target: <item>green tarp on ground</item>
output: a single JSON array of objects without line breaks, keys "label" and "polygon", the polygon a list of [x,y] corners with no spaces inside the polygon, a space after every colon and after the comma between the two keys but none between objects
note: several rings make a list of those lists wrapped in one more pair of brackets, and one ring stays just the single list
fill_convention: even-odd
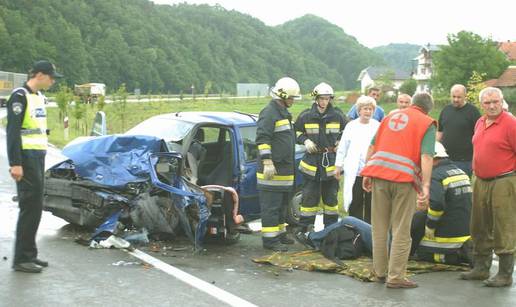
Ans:
[{"label": "green tarp on ground", "polygon": [[[332,272],[349,276],[361,281],[369,282],[375,280],[372,271],[372,259],[367,257],[362,257],[355,260],[344,260],[342,266],[328,259],[326,259],[319,251],[308,251],[287,253],[276,253],[258,258],[252,260],[257,263],[270,264],[283,268],[289,268],[307,271],[317,271]],[[409,275],[431,272],[442,271],[466,271],[470,268],[466,266],[457,266],[417,261],[410,260],[408,264],[407,269]]]}]

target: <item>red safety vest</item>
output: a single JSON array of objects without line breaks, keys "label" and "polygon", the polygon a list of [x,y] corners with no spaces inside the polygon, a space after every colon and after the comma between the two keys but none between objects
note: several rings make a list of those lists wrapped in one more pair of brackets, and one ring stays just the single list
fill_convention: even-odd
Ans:
[{"label": "red safety vest", "polygon": [[421,152],[421,144],[427,130],[431,124],[436,124],[435,120],[424,114],[419,107],[413,106],[404,110],[392,114],[388,116],[382,121],[377,133],[375,140],[375,151],[371,157],[367,162],[361,173],[362,176],[378,178],[394,182],[413,182],[418,186],[421,181],[420,174]]}]

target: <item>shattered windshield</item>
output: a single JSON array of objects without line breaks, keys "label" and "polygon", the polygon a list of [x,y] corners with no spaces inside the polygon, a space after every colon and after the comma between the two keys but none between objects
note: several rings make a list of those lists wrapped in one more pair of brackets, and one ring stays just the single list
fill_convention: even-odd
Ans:
[{"label": "shattered windshield", "polygon": [[190,131],[194,125],[193,123],[183,121],[175,119],[166,118],[160,117],[147,119],[126,132],[126,134],[135,135],[148,135],[157,137],[162,139],[168,142],[176,142],[182,140]]}]

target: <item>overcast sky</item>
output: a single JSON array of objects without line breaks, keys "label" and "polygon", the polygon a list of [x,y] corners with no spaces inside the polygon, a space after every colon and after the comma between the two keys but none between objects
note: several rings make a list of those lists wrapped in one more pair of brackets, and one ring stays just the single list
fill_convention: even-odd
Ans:
[{"label": "overcast sky", "polygon": [[447,33],[456,33],[462,30],[472,31],[484,37],[489,36],[498,41],[516,40],[516,0],[492,0],[486,1],[464,0],[435,0],[431,1],[409,0],[312,0],[218,0],[214,1],[202,0],[175,1],[171,0],[151,0],[160,4],[188,3],[195,4],[205,3],[212,5],[218,3],[228,10],[234,10],[251,15],[261,20],[268,25],[274,26],[307,14],[313,14],[321,17],[339,26],[348,34],[357,38],[360,43],[369,47],[373,47],[393,43],[403,43],[424,44],[429,43],[441,44],[446,42]]}]

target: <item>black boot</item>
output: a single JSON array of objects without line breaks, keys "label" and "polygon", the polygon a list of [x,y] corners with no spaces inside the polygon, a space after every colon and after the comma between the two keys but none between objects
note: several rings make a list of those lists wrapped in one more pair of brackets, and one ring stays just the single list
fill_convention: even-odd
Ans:
[{"label": "black boot", "polygon": [[271,250],[277,252],[284,252],[288,251],[288,247],[280,242],[279,235],[278,237],[270,238],[262,238],[262,245],[264,249]]},{"label": "black boot", "polygon": [[48,267],[49,263],[46,261],[36,258],[32,260],[33,263],[39,266],[44,267]]},{"label": "black boot", "polygon": [[514,269],[514,254],[503,254],[499,256],[499,268],[498,272],[495,276],[484,281],[484,284],[489,287],[502,287],[511,286],[513,282],[512,276]]},{"label": "black boot", "polygon": [[297,242],[301,244],[305,247],[311,249],[315,249],[314,245],[313,244],[309,238],[307,234],[309,233],[300,231],[298,232],[296,232],[294,236]]},{"label": "black boot", "polygon": [[295,243],[294,239],[291,238],[287,232],[285,232],[279,235],[279,239],[281,244],[291,245]]},{"label": "black boot", "polygon": [[466,280],[484,280],[489,278],[489,271],[491,266],[492,260],[492,254],[488,255],[475,255],[473,260],[474,266],[472,270],[468,272],[461,273],[460,278]]},{"label": "black boot", "polygon": [[42,269],[42,267],[31,262],[27,262],[23,263],[14,264],[12,268],[16,271],[28,273],[41,273]]}]

